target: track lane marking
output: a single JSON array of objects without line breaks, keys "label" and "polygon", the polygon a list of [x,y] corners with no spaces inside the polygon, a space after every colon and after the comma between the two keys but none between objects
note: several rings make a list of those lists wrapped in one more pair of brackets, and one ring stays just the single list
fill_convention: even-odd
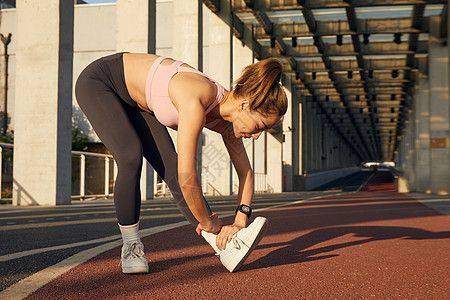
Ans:
[{"label": "track lane marking", "polygon": [[[22,299],[28,296],[35,291],[59,276],[67,272],[73,268],[102,253],[118,246],[122,245],[122,241],[119,239],[78,253],[54,265],[40,271],[14,284],[0,292],[0,298],[11,299],[11,300]],[[190,224],[188,221],[182,221],[177,223],[169,224],[141,230],[140,231],[142,238],[157,233]],[[343,195],[355,193],[356,192],[340,192],[338,193],[332,193],[313,197],[287,203],[256,209],[253,211],[255,212],[297,204],[307,201],[337,195]],[[224,218],[235,215],[234,213],[221,215],[221,217]]]}]

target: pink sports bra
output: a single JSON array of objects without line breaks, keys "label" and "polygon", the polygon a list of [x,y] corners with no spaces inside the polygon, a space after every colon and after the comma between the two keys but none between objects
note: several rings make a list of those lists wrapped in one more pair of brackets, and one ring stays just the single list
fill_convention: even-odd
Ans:
[{"label": "pink sports bra", "polygon": [[[177,61],[168,66],[161,65],[161,62],[167,57],[158,57],[152,65],[148,73],[146,81],[145,92],[146,101],[148,106],[160,123],[177,131],[178,125],[178,111],[174,106],[169,96],[168,87],[171,79],[177,72],[187,72],[196,73],[204,76],[217,85],[217,94],[215,100],[205,111],[205,115],[218,105],[223,98],[225,89],[217,82],[201,72],[195,69],[188,67],[182,67],[183,62]],[[205,124],[205,127],[210,128],[217,124],[220,120],[218,119]]]}]

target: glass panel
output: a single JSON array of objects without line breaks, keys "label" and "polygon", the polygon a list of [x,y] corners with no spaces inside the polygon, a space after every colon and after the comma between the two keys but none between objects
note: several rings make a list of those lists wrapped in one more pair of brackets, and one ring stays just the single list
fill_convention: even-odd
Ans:
[{"label": "glass panel", "polygon": [[427,5],[425,9],[424,16],[440,15],[442,12],[444,5]]},{"label": "glass panel", "polygon": [[404,6],[384,6],[370,7],[356,8],[355,11],[358,19],[385,18],[407,17],[411,17],[411,14],[413,9],[413,5],[408,5]]},{"label": "glass panel", "polygon": [[251,13],[237,13],[236,15],[240,20],[246,24],[257,24],[259,23]]},{"label": "glass panel", "polygon": [[330,56],[328,57],[332,60],[355,60],[356,62],[356,57],[354,56]]},{"label": "glass panel", "polygon": [[299,10],[292,10],[290,11],[280,11],[268,12],[266,13],[269,18],[273,23],[288,22],[305,22],[304,18],[301,11]]},{"label": "glass panel", "polygon": [[429,34],[427,33],[420,33],[419,36],[419,40],[428,40],[429,38]]},{"label": "glass panel", "polygon": [[406,59],[407,55],[405,54],[387,54],[383,55],[364,55],[364,58],[367,59],[396,59],[400,60],[402,59]]},{"label": "glass panel", "polygon": [[316,9],[312,10],[313,13],[316,20],[320,21],[333,20],[337,20],[341,19],[342,20],[346,20],[347,18],[346,12],[344,8],[339,8],[335,9]]}]

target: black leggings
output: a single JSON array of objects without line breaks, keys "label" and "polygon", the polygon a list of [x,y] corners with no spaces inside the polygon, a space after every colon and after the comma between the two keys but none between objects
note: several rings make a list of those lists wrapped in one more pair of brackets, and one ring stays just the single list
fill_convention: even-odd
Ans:
[{"label": "black leggings", "polygon": [[[114,201],[119,225],[129,225],[137,223],[139,219],[141,202],[140,191],[140,179],[143,157],[148,161],[169,187],[177,205],[181,212],[193,226],[197,226],[198,222],[189,209],[183,197],[178,183],[177,166],[177,155],[171,138],[165,126],[161,124],[153,115],[140,109],[130,96],[125,85],[122,52],[98,59],[86,67],[79,76],[75,88],[75,93],[79,105],[92,125],[96,133],[113,156],[118,166],[118,172],[114,189]],[[206,207],[211,214],[211,210],[205,200]]]}]

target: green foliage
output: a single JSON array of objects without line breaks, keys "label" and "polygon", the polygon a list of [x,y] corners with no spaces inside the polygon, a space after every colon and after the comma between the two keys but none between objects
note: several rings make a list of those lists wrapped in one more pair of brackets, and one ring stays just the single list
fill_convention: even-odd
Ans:
[{"label": "green foliage", "polygon": [[[13,153],[13,149],[5,147],[2,150],[2,163],[1,167],[2,177],[2,184],[1,199],[12,199],[12,181],[7,177],[10,177],[12,173]],[[13,144],[14,140],[14,131],[7,131],[6,135],[0,135],[0,142],[3,143]]]},{"label": "green foliage", "polygon": [[14,131],[10,131],[9,133],[8,131],[6,135],[1,135],[0,138],[0,142],[3,143],[8,143],[13,144],[14,140]]},{"label": "green foliage", "polygon": [[86,151],[87,149],[87,143],[89,142],[89,138],[86,134],[82,133],[82,131],[78,128],[76,128],[72,130],[72,150],[79,151]]}]

